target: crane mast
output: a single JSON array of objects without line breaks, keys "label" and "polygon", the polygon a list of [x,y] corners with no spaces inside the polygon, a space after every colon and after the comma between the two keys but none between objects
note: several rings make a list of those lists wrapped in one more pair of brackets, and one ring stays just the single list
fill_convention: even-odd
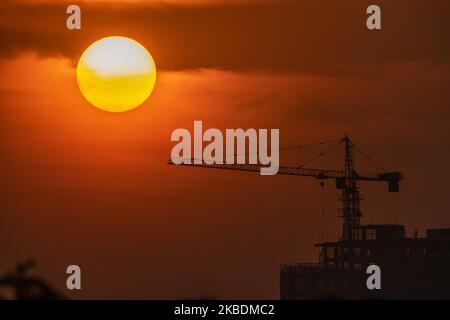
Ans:
[{"label": "crane mast", "polygon": [[344,182],[344,186],[337,186],[343,188],[339,199],[342,203],[340,210],[339,208],[340,216],[343,220],[342,240],[353,240],[353,230],[360,225],[360,219],[362,215],[360,208],[360,200],[362,200],[357,181],[357,174],[354,168],[353,147],[352,143],[346,134],[344,138],[345,152],[345,159]]},{"label": "crane mast", "polygon": [[[282,166],[279,167],[278,174],[312,177],[322,180],[329,179],[335,179],[337,189],[341,190],[339,197],[342,206],[338,209],[339,215],[343,220],[341,240],[351,240],[355,239],[354,231],[359,227],[362,214],[360,207],[360,202],[362,199],[358,184],[359,181],[383,182],[388,182],[388,192],[399,192],[399,183],[403,178],[402,174],[398,172],[387,172],[378,165],[376,167],[378,172],[358,172],[355,168],[354,154],[356,147],[346,134],[343,139],[339,139],[337,145],[344,143],[344,170],[334,170],[305,168],[301,166],[296,167]],[[234,170],[255,172],[259,172],[263,166],[258,164],[233,164],[207,163],[195,164],[193,160],[178,164],[182,166],[191,166],[204,168]],[[372,164],[376,162],[358,148],[357,150]],[[175,165],[172,160],[168,160],[168,164]]]}]

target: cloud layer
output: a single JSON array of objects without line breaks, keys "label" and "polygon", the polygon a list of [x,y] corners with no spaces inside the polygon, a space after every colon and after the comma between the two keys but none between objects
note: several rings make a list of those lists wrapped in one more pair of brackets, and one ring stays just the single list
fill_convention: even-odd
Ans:
[{"label": "cloud layer", "polygon": [[30,50],[46,56],[62,55],[75,61],[89,44],[101,37],[112,35],[122,35],[135,38],[147,47],[155,58],[159,69],[174,70],[213,68],[240,71],[339,73],[358,66],[405,61],[447,61],[450,55],[450,48],[447,32],[450,28],[450,1],[438,0],[426,5],[423,1],[377,1],[382,9],[382,31],[368,31],[365,26],[367,1],[351,0],[324,2],[301,0],[297,1],[274,1],[250,2],[194,6],[167,4],[144,4],[137,2],[130,5],[82,2],[82,31],[68,31],[65,26],[65,3],[61,2],[36,5],[25,3],[16,4],[9,2],[3,5],[0,20],[0,55],[7,56]]}]

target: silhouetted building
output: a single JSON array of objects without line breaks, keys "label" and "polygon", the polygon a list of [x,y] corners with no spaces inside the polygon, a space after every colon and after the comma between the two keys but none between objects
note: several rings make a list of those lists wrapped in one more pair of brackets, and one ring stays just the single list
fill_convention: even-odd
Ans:
[{"label": "silhouetted building", "polygon": [[[315,244],[320,250],[318,263],[303,263],[282,265],[280,271],[280,287],[281,299],[322,299],[326,298],[347,299],[379,298],[384,299],[450,299],[450,229],[435,229],[427,230],[426,237],[405,237],[405,226],[395,224],[389,225],[361,225],[353,229],[352,239]],[[366,274],[366,269],[371,263],[379,266],[381,270],[381,290],[368,290],[366,284],[366,280],[370,275]]]}]

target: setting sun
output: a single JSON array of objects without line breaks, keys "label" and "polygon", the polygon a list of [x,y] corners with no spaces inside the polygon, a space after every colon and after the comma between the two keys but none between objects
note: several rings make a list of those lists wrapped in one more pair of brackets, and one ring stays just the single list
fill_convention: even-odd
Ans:
[{"label": "setting sun", "polygon": [[139,43],[129,38],[115,36],[101,39],[95,42],[86,49],[79,60],[77,68],[77,79],[79,87],[84,97],[93,105],[102,110],[112,112],[122,112],[134,109],[143,103],[150,95],[154,87],[156,79],[156,68],[152,57],[148,51]]}]

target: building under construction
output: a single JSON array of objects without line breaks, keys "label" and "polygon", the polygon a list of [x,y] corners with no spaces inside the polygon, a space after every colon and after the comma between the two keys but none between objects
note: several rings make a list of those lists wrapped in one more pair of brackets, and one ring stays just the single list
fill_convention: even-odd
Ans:
[{"label": "building under construction", "polygon": [[[343,220],[342,236],[338,241],[318,243],[319,255],[317,263],[281,264],[280,275],[280,299],[361,299],[368,298],[391,299],[450,299],[450,229],[427,229],[425,237],[418,237],[417,233],[412,237],[406,237],[405,226],[396,224],[361,225],[360,195],[358,181],[388,181],[388,192],[399,192],[399,181],[403,178],[399,172],[384,173],[380,166],[375,164],[378,174],[360,174],[353,168],[353,154],[355,147],[346,136],[343,141],[345,145],[345,171],[334,176],[337,188],[341,190],[339,198],[342,204],[339,213]],[[368,265],[377,265],[381,272],[381,289],[369,290],[366,283],[369,276],[366,272]]]},{"label": "building under construction", "polygon": [[[388,172],[366,153],[352,142],[347,136],[337,140],[287,148],[285,149],[299,148],[334,143],[331,147],[312,159],[316,159],[339,145],[344,145],[344,170],[310,169],[301,165],[297,167],[280,166],[277,174],[311,177],[321,180],[331,179],[335,180],[336,188],[340,191],[339,198],[341,204],[338,215],[342,218],[342,232],[338,241],[315,244],[319,249],[318,261],[313,263],[283,264],[280,270],[280,291],[281,299],[324,299],[329,298],[352,299],[377,298],[386,299],[431,299],[450,298],[450,229],[437,229],[427,230],[425,237],[407,237],[404,226],[395,224],[375,225],[361,225],[360,220],[362,216],[360,208],[361,197],[358,182],[386,182],[388,192],[399,192],[399,183],[403,178],[400,172]],[[236,164],[203,164],[183,163],[182,165],[208,168],[259,172],[262,165]],[[381,269],[381,289],[369,290],[366,283],[369,276],[366,272],[367,266],[376,264]],[[358,172],[354,166],[354,152],[359,153],[375,168],[376,172]],[[168,164],[175,164],[171,160]]]},{"label": "building under construction", "polygon": [[[406,237],[404,225],[387,224],[385,225],[362,225],[353,229],[354,237],[350,240],[344,239],[333,242],[327,242],[316,244],[319,249],[319,257],[317,263],[282,264],[280,271],[280,293],[281,299],[361,299],[370,298],[393,299],[450,299],[450,229],[435,229],[427,230],[425,237]],[[373,263],[381,268],[381,290],[368,290],[365,282],[369,276],[366,272],[366,268]]]}]

